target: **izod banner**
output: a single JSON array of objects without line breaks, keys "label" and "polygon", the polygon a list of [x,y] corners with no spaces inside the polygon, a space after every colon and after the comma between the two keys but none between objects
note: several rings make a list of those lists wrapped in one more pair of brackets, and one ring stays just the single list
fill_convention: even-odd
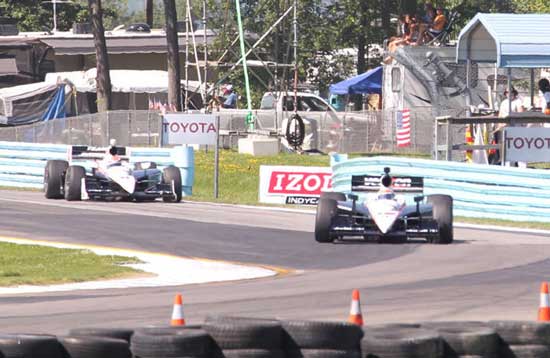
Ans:
[{"label": "izod banner", "polygon": [[322,191],[330,191],[332,187],[331,182],[332,172],[330,167],[311,167],[289,166],[260,166],[260,175],[259,201],[263,203],[291,204],[300,205],[316,205]]},{"label": "izod banner", "polygon": [[177,145],[186,144],[192,144],[215,145],[217,132],[216,123],[216,116],[208,114],[183,114],[175,113],[164,115],[162,127],[163,144],[173,144]]},{"label": "izod banner", "polygon": [[523,127],[509,127],[505,129],[504,141],[505,157],[505,161],[539,162],[550,162],[550,128],[536,127],[527,128]]}]

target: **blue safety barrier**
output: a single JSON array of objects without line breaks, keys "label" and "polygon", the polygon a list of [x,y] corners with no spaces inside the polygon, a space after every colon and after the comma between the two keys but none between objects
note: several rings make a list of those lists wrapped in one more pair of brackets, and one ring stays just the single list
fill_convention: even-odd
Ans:
[{"label": "blue safety barrier", "polygon": [[[454,200],[454,216],[489,218],[522,221],[550,222],[550,170],[506,167],[421,159],[393,157],[371,157],[348,159],[347,155],[333,154],[331,158],[331,164],[333,172],[333,190],[346,193],[351,192],[351,175],[382,175],[384,167],[391,167],[391,175],[416,176],[424,177],[424,195],[443,194],[451,195]],[[409,203],[413,203],[413,195],[405,195]]]},{"label": "blue safety barrier", "polygon": [[[48,160],[70,160],[73,146],[67,145],[43,144],[12,142],[0,142],[0,187],[12,187],[42,189],[44,169]],[[158,168],[162,169],[167,166],[174,165],[178,167],[182,175],[182,187],[184,196],[191,196],[194,179],[194,152],[192,147],[156,148],[134,148],[126,147],[130,163],[149,161],[157,163]],[[81,160],[75,159],[74,163],[89,168],[93,163],[89,160]]]}]

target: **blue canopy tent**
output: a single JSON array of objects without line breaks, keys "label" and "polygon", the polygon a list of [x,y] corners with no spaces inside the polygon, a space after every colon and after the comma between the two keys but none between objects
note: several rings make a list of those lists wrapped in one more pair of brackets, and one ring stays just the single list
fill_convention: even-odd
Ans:
[{"label": "blue canopy tent", "polygon": [[335,84],[330,85],[329,90],[331,94],[339,95],[358,94],[365,94],[376,93],[381,94],[382,90],[382,76],[383,70],[382,65],[364,73],[345,80]]}]

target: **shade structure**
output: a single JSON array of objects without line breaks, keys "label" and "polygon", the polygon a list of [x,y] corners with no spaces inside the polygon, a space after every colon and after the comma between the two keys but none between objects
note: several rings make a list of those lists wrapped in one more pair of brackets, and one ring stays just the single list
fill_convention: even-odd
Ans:
[{"label": "shade structure", "polygon": [[382,75],[383,71],[382,66],[380,66],[361,74],[337,83],[330,86],[329,90],[331,94],[343,95],[352,94],[365,94],[376,93],[381,94],[382,88]]}]

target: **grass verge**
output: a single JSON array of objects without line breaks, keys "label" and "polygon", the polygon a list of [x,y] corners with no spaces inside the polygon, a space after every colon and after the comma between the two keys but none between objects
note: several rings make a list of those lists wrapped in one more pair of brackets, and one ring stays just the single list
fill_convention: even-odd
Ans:
[{"label": "grass verge", "polygon": [[97,255],[88,250],[76,249],[64,249],[35,245],[20,245],[12,243],[0,242],[0,286],[61,284],[66,283],[111,279],[141,276],[145,272],[121,265],[127,264],[142,263],[139,259],[133,257]]}]

